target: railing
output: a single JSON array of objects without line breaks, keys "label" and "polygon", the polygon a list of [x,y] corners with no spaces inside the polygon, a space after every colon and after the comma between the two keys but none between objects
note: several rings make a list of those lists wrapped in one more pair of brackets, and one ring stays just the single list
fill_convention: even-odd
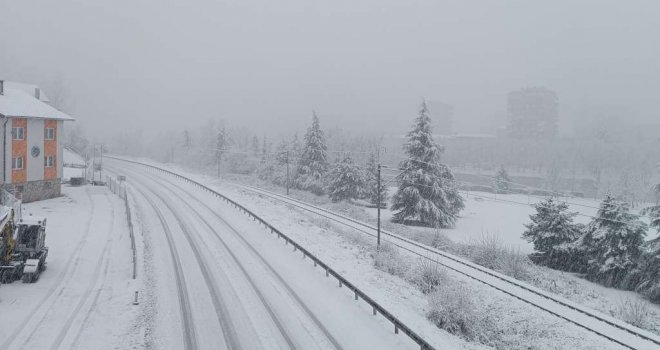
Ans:
[{"label": "railing", "polygon": [[116,179],[108,175],[106,178],[106,185],[110,190],[112,192],[118,195],[124,201],[127,220],[131,245],[132,257],[132,278],[136,280],[137,274],[137,257],[135,240],[134,229],[130,207],[128,197],[128,191],[126,186],[124,182]]},{"label": "railing", "polygon": [[242,205],[202,184],[198,182],[176,173],[156,166],[126,159],[105,155],[106,157],[147,167],[173,176],[184,181],[194,185],[212,194],[228,203],[247,215],[264,226],[273,234],[277,234],[278,238],[283,238],[286,244],[291,244],[295,251],[299,251],[303,253],[303,258],[308,258],[313,261],[314,266],[320,266],[325,270],[326,276],[332,276],[338,280],[339,287],[345,286],[354,293],[355,300],[361,298],[372,307],[374,316],[379,313],[393,324],[395,333],[403,332],[412,340],[419,345],[422,350],[435,350],[435,348],[374,300],[314,255],[288,236]]},{"label": "railing", "polygon": [[4,189],[0,189],[0,204],[5,206],[10,207],[14,210],[14,217],[15,221],[19,221],[22,217],[22,201],[15,196],[11,193]]}]

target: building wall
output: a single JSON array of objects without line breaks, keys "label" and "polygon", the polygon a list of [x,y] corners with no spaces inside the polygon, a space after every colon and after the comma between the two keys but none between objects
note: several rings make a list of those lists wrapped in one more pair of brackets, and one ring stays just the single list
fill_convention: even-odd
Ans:
[{"label": "building wall", "polygon": [[[62,143],[62,133],[63,121],[33,118],[8,118],[5,134],[0,131],[0,145],[5,145],[5,170],[4,177],[0,178],[0,183],[4,180],[3,188],[15,194],[25,202],[41,200],[61,195],[61,177],[63,172],[62,163],[63,156]],[[13,140],[11,131],[13,127],[21,127],[25,128],[23,140]],[[22,170],[12,170],[12,157],[23,156],[24,162]],[[45,140],[45,129],[51,127],[55,129],[54,140]],[[54,155],[54,167],[45,168],[45,157],[49,155]],[[36,146],[39,150],[37,157],[32,155],[32,148]],[[2,128],[4,122],[0,122],[0,128]]]},{"label": "building wall", "polygon": [[[44,179],[44,120],[31,118],[27,120],[27,156],[28,160],[27,165],[27,181],[38,181]],[[38,149],[38,154],[34,157],[33,149]]]},{"label": "building wall", "polygon": [[63,176],[63,167],[64,159],[63,152],[64,128],[64,123],[61,119],[56,122],[57,126],[56,134],[57,152],[57,158],[56,165],[57,173],[56,177],[60,180]]},{"label": "building wall", "polygon": [[[57,178],[57,168],[59,163],[58,150],[58,124],[56,120],[45,120],[43,123],[43,129],[42,134],[44,135],[43,148],[44,169],[43,180],[53,180]],[[50,128],[54,129],[54,140],[49,140],[45,139],[45,131]],[[54,159],[53,166],[49,167],[45,167],[45,158],[51,155]]]},{"label": "building wall", "polygon": [[[27,169],[30,163],[27,151],[27,140],[30,134],[28,127],[28,121],[24,118],[13,118],[11,121],[11,128],[17,128],[21,127],[24,128],[24,138],[21,140],[15,140],[11,138],[12,149],[10,161],[8,162],[7,166],[11,168],[11,183],[22,183],[27,181]],[[23,157],[23,165],[22,169],[13,169],[12,158],[18,158]]]}]

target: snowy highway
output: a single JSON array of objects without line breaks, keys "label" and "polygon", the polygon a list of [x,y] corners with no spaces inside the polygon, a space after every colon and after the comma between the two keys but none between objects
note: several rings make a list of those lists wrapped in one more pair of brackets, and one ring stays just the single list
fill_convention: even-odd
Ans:
[{"label": "snowy highway", "polygon": [[159,173],[149,172],[143,167],[108,159],[107,165],[114,172],[127,176],[138,210],[152,254],[150,263],[153,267],[154,295],[157,305],[149,332],[156,348],[215,349],[413,349],[418,347],[407,337],[395,334],[385,320],[372,316],[370,308],[356,302],[331,279],[302,259],[280,240],[236,210],[208,193],[181,181]]}]

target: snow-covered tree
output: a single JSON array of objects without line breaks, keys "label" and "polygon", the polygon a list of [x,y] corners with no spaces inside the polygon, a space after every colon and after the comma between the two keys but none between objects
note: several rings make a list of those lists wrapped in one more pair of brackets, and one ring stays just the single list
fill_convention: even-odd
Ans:
[{"label": "snow-covered tree", "polygon": [[263,142],[261,152],[261,158],[260,160],[261,164],[265,164],[267,159],[268,150],[267,139],[266,135],[264,135],[263,140]]},{"label": "snow-covered tree", "polygon": [[601,204],[596,216],[586,228],[584,234],[577,241],[581,251],[586,255],[587,259],[585,270],[588,278],[600,282],[607,286],[613,286],[627,288],[632,284],[630,274],[636,270],[641,253],[641,248],[647,229],[647,225],[638,220],[638,216],[629,212],[629,204],[617,201],[608,194]]},{"label": "snow-covered tree", "polygon": [[275,184],[285,186],[286,184],[286,167],[288,151],[288,143],[283,139],[276,148],[274,156],[266,158],[266,161],[261,163],[258,172],[258,177],[263,180],[271,181]]},{"label": "snow-covered tree", "polygon": [[259,156],[260,152],[260,146],[259,139],[256,135],[252,137],[251,146],[252,152],[254,156]]},{"label": "snow-covered tree", "polygon": [[656,239],[647,243],[645,247],[644,251],[640,260],[640,275],[639,282],[635,288],[635,290],[645,295],[654,302],[660,302],[660,238],[656,238]]},{"label": "snow-covered tree", "polygon": [[570,270],[570,263],[571,257],[567,248],[567,244],[576,240],[580,235],[581,225],[572,223],[577,213],[569,212],[567,204],[563,202],[556,202],[554,199],[550,198],[535,205],[536,214],[530,215],[531,223],[525,224],[526,230],[521,236],[534,245],[535,252],[529,256],[535,263],[559,269]]},{"label": "snow-covered tree", "polygon": [[423,103],[412,129],[407,135],[408,140],[404,146],[408,159],[401,162],[399,167],[402,172],[399,178],[399,187],[393,198],[392,210],[394,211],[393,222],[415,222],[435,227],[448,227],[454,225],[459,212],[464,208],[464,200],[459,194],[453,174],[447,166],[440,163],[440,156],[444,149],[433,141],[431,121],[426,103]]},{"label": "snow-covered tree", "polygon": [[225,127],[223,127],[217,132],[216,137],[215,148],[216,164],[218,164],[222,161],[222,157],[225,151],[228,146],[228,142],[227,135]]},{"label": "snow-covered tree", "polygon": [[656,200],[656,205],[645,208],[641,211],[641,214],[650,217],[650,227],[654,228],[660,232],[660,184],[658,184],[653,187],[653,191],[655,192]]},{"label": "snow-covered tree", "polygon": [[184,150],[189,151],[192,147],[192,138],[189,131],[187,129],[183,131],[183,135],[182,146]]},{"label": "snow-covered tree", "polygon": [[318,195],[324,194],[324,178],[328,170],[327,149],[325,137],[323,131],[321,130],[319,120],[315,112],[313,115],[312,125],[308,129],[304,139],[304,145],[298,162],[297,171],[295,182],[296,186],[300,189],[310,191]]},{"label": "snow-covered tree", "polygon": [[380,196],[380,207],[386,206],[388,199],[388,191],[387,186],[383,180],[381,174],[381,184],[379,188],[378,183],[378,166],[376,156],[374,153],[371,153],[368,159],[367,166],[366,190],[364,194],[371,203],[375,205],[379,205],[379,194]]},{"label": "snow-covered tree", "polygon": [[330,199],[334,202],[358,198],[361,194],[364,188],[365,176],[361,168],[355,165],[350,155],[345,155],[342,160],[334,164],[328,175],[328,192]]},{"label": "snow-covered tree", "polygon": [[497,193],[508,193],[511,188],[510,183],[511,185],[511,180],[505,168],[501,166],[496,173],[495,176],[494,186]]}]

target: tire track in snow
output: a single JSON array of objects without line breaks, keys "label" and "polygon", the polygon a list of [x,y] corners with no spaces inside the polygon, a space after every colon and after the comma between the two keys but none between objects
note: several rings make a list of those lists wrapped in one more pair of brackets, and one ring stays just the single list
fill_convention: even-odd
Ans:
[{"label": "tire track in snow", "polygon": [[190,305],[190,299],[188,293],[179,255],[174,243],[171,230],[159,208],[156,205],[144,192],[138,189],[143,197],[153,209],[157,216],[164,230],[168,244],[169,251],[172,259],[177,287],[177,293],[179,301],[179,305],[182,318],[182,330],[184,338],[184,349],[189,350],[197,349],[197,341],[195,328]]},{"label": "tire track in snow", "polygon": [[[90,209],[84,232],[79,242],[66,263],[66,268],[58,275],[57,282],[50,287],[44,296],[26,315],[22,322],[17,326],[15,331],[0,345],[0,349],[7,349],[18,339],[20,334],[26,329],[29,322],[35,320],[34,315],[40,312],[43,306],[49,299],[53,298],[51,305],[45,310],[43,310],[44,314],[34,327],[29,328],[34,329],[42,324],[50,309],[55,305],[55,301],[60,297],[65,287],[72,277],[79,264],[81,252],[83,247],[87,241],[87,236],[86,232],[89,232],[96,208],[93,200],[88,188],[84,189],[90,203]],[[55,297],[55,292],[59,287],[59,291]]]},{"label": "tire track in snow", "polygon": [[[57,350],[68,333],[74,321],[94,290],[94,285],[95,287],[100,280],[100,285],[96,294],[100,293],[101,289],[105,282],[111,258],[111,253],[112,249],[111,244],[113,238],[115,210],[115,205],[106,192],[105,195],[106,199],[111,203],[111,219],[106,242],[98,264],[95,269],[94,276],[84,294],[58,334],[55,341],[50,348],[52,350]],[[88,320],[95,307],[95,302],[99,299],[96,296],[85,315],[81,324],[81,328],[76,334],[75,339],[77,340],[79,337],[86,320]],[[103,264],[104,265],[102,275],[98,276]],[[102,262],[105,256],[105,263]]]}]

